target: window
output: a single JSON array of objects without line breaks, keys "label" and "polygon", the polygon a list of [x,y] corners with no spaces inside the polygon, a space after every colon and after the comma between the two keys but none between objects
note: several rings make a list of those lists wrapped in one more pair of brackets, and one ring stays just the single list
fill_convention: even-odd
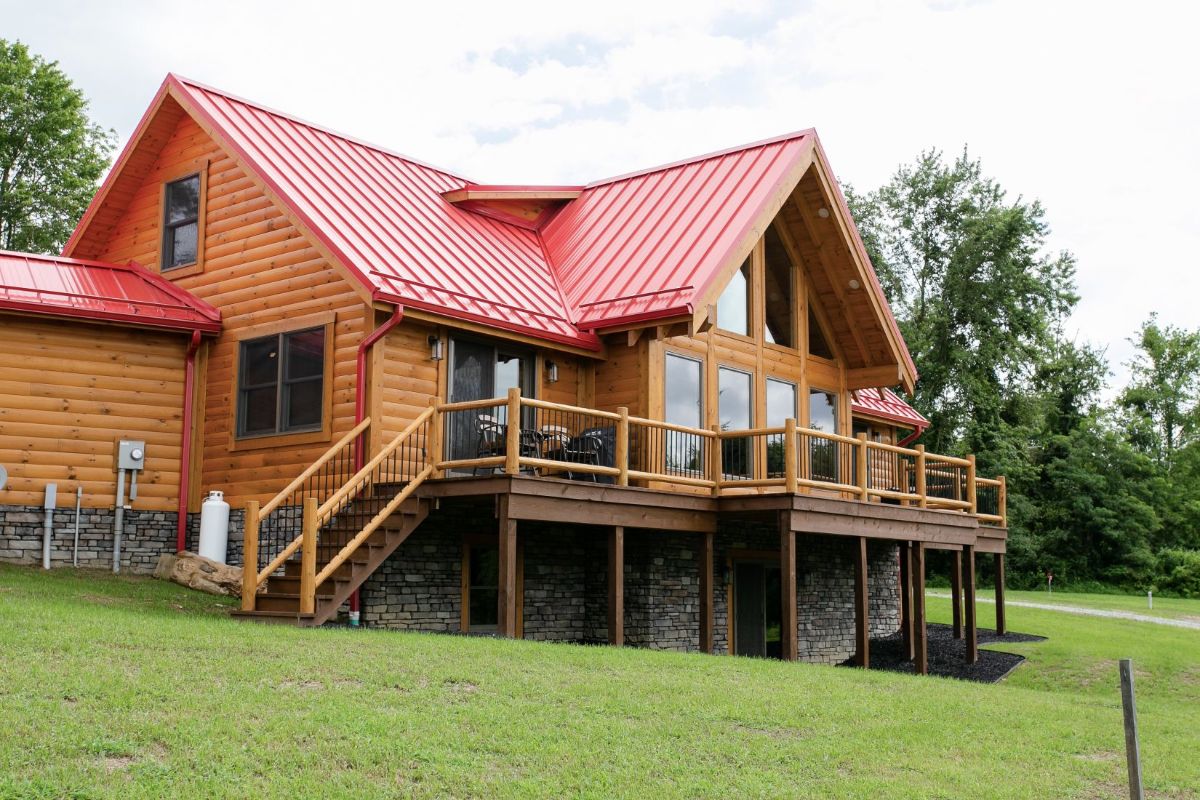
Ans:
[{"label": "window", "polygon": [[[450,402],[464,402],[505,397],[509,388],[520,388],[524,397],[534,397],[534,358],[528,352],[515,352],[491,342],[457,337],[451,340],[449,386]],[[507,423],[507,406],[491,409],[483,409],[469,413],[452,413],[447,418],[445,451],[450,459],[468,459],[490,454],[481,438],[477,423],[480,414],[493,415],[500,424]],[[522,423],[528,427],[534,424],[534,409],[524,409]]]},{"label": "window", "polygon": [[196,174],[167,184],[165,188],[162,253],[162,270],[164,271],[196,263],[198,250],[200,183],[200,176]]},{"label": "window", "polygon": [[465,584],[467,588],[467,596],[463,599],[466,610],[466,630],[477,632],[493,632],[497,629],[498,619],[499,553],[498,544],[469,543],[465,545],[467,574]]},{"label": "window", "polygon": [[838,394],[813,387],[810,391],[809,402],[809,427],[827,433],[838,433],[837,423],[838,417]]},{"label": "window", "polygon": [[[665,360],[664,414],[666,422],[694,428],[703,427],[703,399],[702,363],[696,359],[668,353]],[[700,472],[704,470],[703,454],[691,445],[689,436],[667,436],[665,446],[666,469],[676,472]]]},{"label": "window", "polygon": [[764,333],[765,341],[785,347],[795,347],[795,341],[793,276],[794,272],[792,259],[776,227],[773,223],[767,230],[764,239],[765,272],[764,277],[765,299]]},{"label": "window", "polygon": [[718,301],[716,325],[723,330],[742,335],[749,335],[750,315],[750,261],[749,257],[733,276]]},{"label": "window", "polygon": [[[806,437],[809,443],[809,460],[812,479],[830,482],[839,482],[840,466],[838,442],[816,437]],[[824,390],[812,388],[809,397],[809,427],[826,433],[838,434],[838,394]]]},{"label": "window", "polygon": [[[778,379],[766,378],[766,426],[773,428],[784,427],[788,418],[797,419],[797,392],[794,384]],[[768,436],[767,447],[767,466],[769,479],[781,477],[785,474],[785,440],[782,434]]]},{"label": "window", "polygon": [[[720,426],[723,431],[745,430],[751,428],[752,408],[752,374],[721,366],[718,370],[719,386],[719,408]],[[752,476],[753,439],[749,437],[722,438],[722,471],[729,476],[748,478]]]},{"label": "window", "polygon": [[831,360],[835,358],[834,354],[822,327],[810,304],[808,313],[809,351],[811,355]]},{"label": "window", "polygon": [[237,435],[243,437],[316,430],[321,428],[325,377],[325,326],[244,341],[240,345],[239,361]]}]

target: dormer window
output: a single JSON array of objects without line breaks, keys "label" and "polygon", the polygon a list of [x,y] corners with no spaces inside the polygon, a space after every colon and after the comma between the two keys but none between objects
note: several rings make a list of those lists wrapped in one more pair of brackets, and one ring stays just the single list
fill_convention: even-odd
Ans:
[{"label": "dormer window", "polygon": [[165,271],[191,265],[197,263],[199,230],[200,176],[196,174],[166,184],[164,195],[164,206],[162,256],[162,270]]}]

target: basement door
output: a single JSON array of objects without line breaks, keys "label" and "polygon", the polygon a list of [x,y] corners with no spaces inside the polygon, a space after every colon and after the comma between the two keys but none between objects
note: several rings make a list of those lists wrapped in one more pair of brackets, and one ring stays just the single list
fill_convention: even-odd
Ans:
[{"label": "basement door", "polygon": [[734,654],[757,657],[780,658],[782,654],[781,637],[781,594],[779,565],[760,561],[735,561],[733,572]]}]

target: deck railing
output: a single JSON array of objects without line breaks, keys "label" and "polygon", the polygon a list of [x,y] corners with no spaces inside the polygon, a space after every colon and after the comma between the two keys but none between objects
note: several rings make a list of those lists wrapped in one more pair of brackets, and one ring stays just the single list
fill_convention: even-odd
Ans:
[{"label": "deck railing", "polygon": [[854,499],[964,512],[991,524],[1006,525],[1004,478],[978,478],[973,455],[963,458],[927,453],[922,445],[910,448],[803,428],[789,418],[784,426],[743,430],[702,429],[631,416],[625,408],[605,411],[526,398],[513,388],[506,397],[436,406],[444,421],[444,449],[435,469],[453,475],[490,473],[535,474],[622,485],[641,485],[710,491],[714,495],[772,491],[823,492]]}]

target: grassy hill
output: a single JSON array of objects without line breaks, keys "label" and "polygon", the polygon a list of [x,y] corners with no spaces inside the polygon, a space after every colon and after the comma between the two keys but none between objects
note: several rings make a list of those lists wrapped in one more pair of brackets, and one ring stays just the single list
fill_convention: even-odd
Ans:
[{"label": "grassy hill", "polygon": [[[0,564],[0,798],[274,797],[797,796],[841,798],[1116,798],[1124,796],[1123,740],[1115,658],[1131,655],[1136,661],[1145,772],[1151,797],[1200,798],[1200,634],[1194,631],[1018,608],[1009,609],[1011,629],[1050,636],[1049,641],[1005,646],[1030,657],[1004,684],[995,685],[757,660],[375,631],[302,630],[237,623],[224,617],[228,602],[151,580],[63,570],[48,573]],[[931,618],[946,621],[948,601],[931,600]],[[990,625],[991,607],[984,605],[980,623]]]}]

